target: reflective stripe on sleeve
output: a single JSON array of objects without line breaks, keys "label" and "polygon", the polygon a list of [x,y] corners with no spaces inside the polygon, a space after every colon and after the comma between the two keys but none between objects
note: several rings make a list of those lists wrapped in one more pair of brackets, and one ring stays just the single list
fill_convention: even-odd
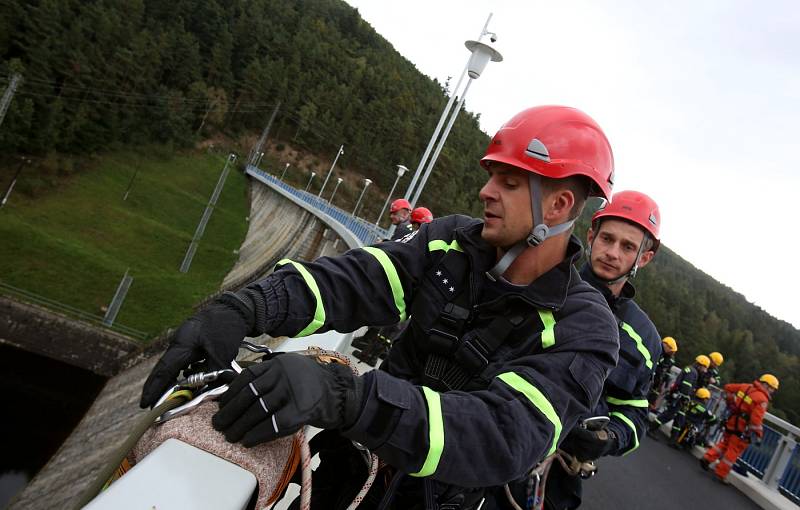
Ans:
[{"label": "reflective stripe on sleeve", "polygon": [[363,250],[375,257],[383,268],[392,292],[394,301],[399,315],[399,320],[403,322],[407,318],[403,287],[395,267],[386,253],[379,249],[374,247],[364,247]]},{"label": "reflective stripe on sleeve", "polygon": [[541,391],[516,373],[512,372],[507,372],[496,376],[508,385],[525,396],[551,423],[554,429],[554,435],[552,444],[546,455],[548,456],[555,452],[562,429],[562,425],[558,416],[553,406]]},{"label": "reflective stripe on sleeve", "polygon": [[642,339],[638,333],[628,324],[624,322],[621,322],[621,328],[628,333],[629,336],[633,339],[636,344],[637,350],[641,353],[645,360],[645,363],[648,368],[652,369],[653,365],[650,354],[649,350],[645,347]]},{"label": "reflective stripe on sleeve", "polygon": [[433,251],[442,250],[446,252],[450,250],[454,250],[460,252],[464,252],[457,240],[452,240],[449,244],[443,240],[432,240],[434,241],[429,241],[428,246],[429,251]]},{"label": "reflective stripe on sleeve", "polygon": [[623,405],[635,407],[646,408],[649,406],[649,402],[646,400],[627,400],[617,399],[613,397],[607,396],[606,399],[607,402],[616,405]]},{"label": "reflective stripe on sleeve", "polygon": [[541,334],[542,348],[548,348],[555,344],[554,328],[556,323],[556,321],[553,315],[552,311],[539,309],[537,312],[544,326],[544,329]]},{"label": "reflective stripe on sleeve", "polygon": [[618,418],[622,421],[632,430],[633,434],[634,442],[634,446],[627,451],[621,456],[627,455],[635,450],[639,447],[638,435],[636,429],[636,428],[632,422],[628,417],[621,413],[615,411],[610,413],[610,416],[614,416]]},{"label": "reflective stripe on sleeve", "polygon": [[432,475],[436,470],[440,461],[444,446],[444,428],[440,397],[438,393],[422,385],[422,391],[427,403],[428,411],[429,441],[429,448],[421,470],[415,473],[411,473],[411,476],[422,477]]},{"label": "reflective stripe on sleeve", "polygon": [[319,288],[314,278],[308,270],[299,263],[286,259],[282,259],[276,265],[277,268],[290,263],[301,275],[315,298],[316,304],[313,320],[295,336],[300,337],[309,335],[318,330],[325,322],[326,316],[322,299]]}]

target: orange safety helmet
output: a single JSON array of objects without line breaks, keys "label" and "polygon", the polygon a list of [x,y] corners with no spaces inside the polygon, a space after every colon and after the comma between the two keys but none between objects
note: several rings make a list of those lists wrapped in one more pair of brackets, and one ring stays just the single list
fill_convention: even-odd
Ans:
[{"label": "orange safety helmet", "polygon": [[409,201],[404,198],[400,198],[393,201],[390,207],[390,212],[393,213],[398,211],[402,209],[406,209],[410,211],[413,209]]},{"label": "orange safety helmet", "polygon": [[652,251],[657,251],[660,241],[659,235],[661,222],[659,208],[655,201],[646,194],[636,191],[621,191],[613,195],[612,200],[595,212],[592,218],[592,225],[602,218],[621,218],[641,227],[652,237],[654,242]]},{"label": "orange safety helmet", "polygon": [[540,106],[527,109],[517,114],[500,128],[491,141],[481,162],[485,168],[492,162],[502,162],[549,178],[564,178],[576,175],[587,176],[594,184],[591,195],[609,199],[614,181],[614,163],[611,147],[604,133],[594,120],[580,110],[563,106]]},{"label": "orange safety helmet", "polygon": [[433,216],[432,212],[428,209],[424,207],[417,207],[411,212],[410,221],[412,223],[422,224],[423,223],[429,223],[433,220]]}]

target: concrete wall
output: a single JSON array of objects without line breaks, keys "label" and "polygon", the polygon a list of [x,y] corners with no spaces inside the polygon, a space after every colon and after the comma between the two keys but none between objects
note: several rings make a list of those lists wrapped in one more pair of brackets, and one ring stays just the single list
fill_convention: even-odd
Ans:
[{"label": "concrete wall", "polygon": [[[167,331],[143,350],[131,352],[102,347],[103,359],[110,359],[108,366],[122,369],[121,373],[110,379],[84,418],[55,455],[22,492],[13,499],[9,508],[30,510],[57,508],[71,508],[75,500],[93,479],[101,465],[117,445],[126,438],[141,413],[138,407],[139,396],[144,380],[171,337],[173,331]],[[347,248],[343,242],[336,243],[336,237],[321,221],[256,181],[251,181],[250,189],[251,199],[250,228],[240,251],[240,259],[224,280],[221,290],[237,288],[268,273],[279,259],[288,258],[311,260],[322,254],[329,255]],[[96,349],[103,343],[75,338],[73,352]],[[45,341],[12,342],[24,348],[36,343],[51,344],[49,333],[44,332]],[[17,319],[15,324],[37,321]],[[20,332],[19,326],[7,329]],[[39,321],[42,328],[48,326],[44,321]],[[94,337],[94,333],[87,334],[86,338]],[[87,360],[86,367],[93,365]]]}]

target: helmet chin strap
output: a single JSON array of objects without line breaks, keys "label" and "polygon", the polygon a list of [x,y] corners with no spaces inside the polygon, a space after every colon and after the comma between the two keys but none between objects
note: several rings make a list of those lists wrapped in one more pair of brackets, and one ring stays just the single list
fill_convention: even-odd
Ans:
[{"label": "helmet chin strap", "polygon": [[499,279],[522,252],[529,247],[536,247],[549,238],[569,230],[576,220],[569,220],[549,228],[544,222],[542,210],[542,195],[541,178],[538,174],[529,173],[529,186],[531,198],[531,208],[533,223],[533,228],[526,238],[515,243],[503,256],[492,269],[486,272],[486,276],[493,281]]},{"label": "helmet chin strap", "polygon": [[586,251],[590,269],[598,279],[607,285],[613,285],[628,279],[634,279],[638,271],[638,264],[641,256],[644,252],[644,247],[649,237],[649,233],[645,232],[637,252],[635,260],[630,270],[616,278],[608,280],[599,277],[592,267],[591,259],[592,247],[595,238],[592,239],[592,243],[587,247]]}]

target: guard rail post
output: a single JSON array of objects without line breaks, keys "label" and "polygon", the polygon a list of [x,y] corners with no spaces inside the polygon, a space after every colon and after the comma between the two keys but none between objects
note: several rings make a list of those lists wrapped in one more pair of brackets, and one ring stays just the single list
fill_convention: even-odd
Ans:
[{"label": "guard rail post", "polygon": [[779,440],[777,447],[769,463],[765,469],[762,481],[771,488],[777,490],[779,482],[789,462],[791,456],[797,443],[788,435],[783,435]]}]

